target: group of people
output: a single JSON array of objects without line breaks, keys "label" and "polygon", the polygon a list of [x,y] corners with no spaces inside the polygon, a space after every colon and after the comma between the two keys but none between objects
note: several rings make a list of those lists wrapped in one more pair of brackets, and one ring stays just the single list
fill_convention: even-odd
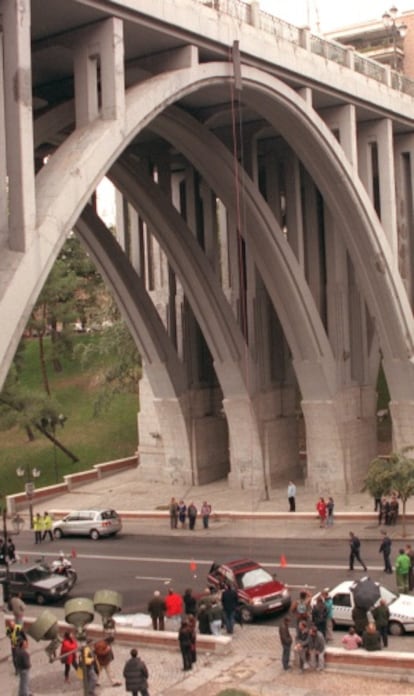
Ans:
[{"label": "group of people", "polygon": [[154,630],[165,630],[166,619],[172,630],[178,630],[183,620],[193,616],[196,620],[198,631],[203,634],[220,635],[223,626],[228,634],[233,634],[235,622],[242,623],[239,614],[239,600],[237,591],[230,585],[226,585],[219,591],[211,591],[208,587],[199,596],[195,597],[191,588],[187,588],[182,595],[170,588],[164,598],[157,589],[148,603],[148,612],[151,618]]},{"label": "group of people", "polygon": [[391,526],[396,524],[399,512],[399,505],[397,493],[393,493],[389,496],[384,496],[380,498],[375,498],[375,503],[374,512],[378,512],[378,525],[384,525]]},{"label": "group of people", "polygon": [[[195,529],[199,510],[193,501],[187,506],[183,500],[176,501],[176,498],[172,497],[169,504],[170,525],[171,529],[178,529],[176,528],[186,529],[188,520],[188,527],[191,531]],[[200,515],[204,529],[208,529],[212,507],[207,501],[204,501],[200,509]]]},{"label": "group of people", "polygon": [[326,502],[324,497],[320,497],[316,504],[316,508],[318,516],[320,527],[332,527],[334,520],[334,500],[332,496],[329,496]]},{"label": "group of people", "polygon": [[[292,603],[290,613],[283,618],[279,628],[279,637],[282,649],[281,661],[284,670],[290,670],[292,649],[297,658],[300,671],[312,669],[320,671],[325,668],[325,656],[326,644],[333,639],[333,601],[329,593],[329,588],[325,588],[317,597],[316,601],[312,602],[312,597],[309,591],[305,589],[300,592],[298,599]],[[371,611],[355,606],[352,611],[353,624],[342,640],[342,644],[346,649],[350,650],[362,647],[369,651],[380,650],[382,646],[388,647],[388,629],[390,614],[386,599],[382,599]],[[294,628],[293,635],[291,628],[292,623]]]},{"label": "group of people", "polygon": [[50,541],[54,541],[53,530],[53,519],[51,515],[45,510],[43,516],[39,513],[36,514],[33,520],[33,528],[35,539],[35,544],[39,544],[47,539],[48,537]]},{"label": "group of people", "polygon": [[[406,544],[403,549],[401,547],[395,561],[396,582],[398,591],[405,594],[414,590],[414,551],[411,544]],[[387,532],[384,530],[381,531],[381,541],[379,551],[383,556],[385,573],[392,574],[391,554],[392,550],[392,541]]]},{"label": "group of people", "polygon": [[[324,655],[327,641],[332,639],[332,619],[333,605],[327,589],[322,592],[312,607],[311,596],[309,590],[302,590],[297,600],[292,603],[290,615],[284,617],[279,627],[279,636],[282,648],[282,666],[285,671],[291,669],[290,663],[292,647],[299,663],[299,667],[301,671],[313,668],[320,671],[324,669],[325,665]],[[294,624],[295,634],[293,638],[290,628],[291,620]]]},{"label": "group of people", "polygon": [[[96,696],[96,688],[100,685],[98,680],[102,672],[106,673],[109,682],[113,687],[121,686],[121,682],[115,679],[112,673],[111,666],[114,656],[112,647],[114,640],[113,635],[108,635],[97,641],[88,639],[85,645],[79,646],[78,642],[70,631],[65,631],[60,647],[59,659],[63,667],[64,682],[69,684],[71,667],[85,682],[88,696]],[[19,681],[18,696],[31,696],[30,679],[31,663],[27,637],[23,627],[23,615],[17,620],[16,618],[8,622],[6,633],[10,641],[13,666]],[[138,652],[135,648],[130,651],[130,656],[124,665],[123,672],[126,691],[130,692],[135,696],[149,696],[148,685],[149,674],[146,665],[138,656]]]}]

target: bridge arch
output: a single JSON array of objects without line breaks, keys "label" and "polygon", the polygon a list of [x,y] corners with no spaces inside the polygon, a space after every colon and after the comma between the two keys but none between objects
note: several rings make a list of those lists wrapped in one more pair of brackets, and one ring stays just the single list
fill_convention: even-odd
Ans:
[{"label": "bridge arch", "polygon": [[[411,313],[401,280],[393,271],[393,261],[385,235],[364,189],[357,179],[355,170],[345,160],[340,146],[324,124],[299,95],[278,80],[256,69],[243,66],[243,100],[269,121],[298,154],[313,177],[333,213],[341,220],[341,230],[372,314],[376,320],[391,390],[399,396],[409,396],[412,380],[413,330]],[[127,144],[169,106],[191,92],[213,84],[222,84],[233,80],[231,66],[219,63],[202,65],[158,76],[130,89],[127,95],[125,121],[97,121],[73,133],[63,144],[37,177],[37,236],[21,263],[17,263],[12,283],[23,287],[24,264],[36,264],[38,268],[37,280],[20,294],[16,317],[28,316],[45,277],[66,237],[101,178],[118,158]],[[320,367],[319,377],[308,386],[314,398],[323,383],[324,397],[333,397],[337,387],[333,374],[332,355],[326,338],[319,330],[319,323],[305,286],[295,283],[290,310],[293,321],[284,321],[284,328],[296,361],[306,365],[308,354],[312,350],[312,362]],[[295,265],[289,257],[289,251],[280,251],[278,270],[291,288],[294,278]],[[266,248],[275,256],[277,241],[274,236],[261,250],[261,257]],[[264,207],[260,206],[257,215],[263,215]]]}]

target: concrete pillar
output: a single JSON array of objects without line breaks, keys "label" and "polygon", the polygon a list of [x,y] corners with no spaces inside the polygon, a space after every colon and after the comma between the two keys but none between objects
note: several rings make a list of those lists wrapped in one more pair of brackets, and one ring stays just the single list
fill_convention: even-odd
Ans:
[{"label": "concrete pillar", "polygon": [[397,137],[395,143],[395,159],[397,210],[398,242],[398,267],[408,295],[411,307],[414,307],[414,180],[414,135],[403,135]]},{"label": "concrete pillar", "polygon": [[[358,132],[358,164],[360,177],[373,203],[375,204],[374,178],[378,176],[379,194],[379,207],[377,211],[392,251],[394,261],[397,267],[398,251],[395,182],[392,121],[388,118],[375,121],[371,121],[360,126]],[[372,152],[372,146],[376,147],[378,159],[378,172],[373,171]]]},{"label": "concrete pillar", "polygon": [[300,164],[298,159],[290,149],[284,158],[285,170],[286,219],[287,237],[290,245],[302,270],[304,270],[305,257],[304,244],[304,236],[302,206],[300,172]]},{"label": "concrete pillar", "polygon": [[6,133],[5,114],[4,91],[4,77],[3,48],[4,44],[3,39],[3,31],[0,25],[0,244],[8,240],[8,196],[7,175],[6,152]]},{"label": "concrete pillar", "polygon": [[278,387],[272,390],[261,393],[255,400],[255,406],[260,422],[260,426],[263,433],[263,442],[264,456],[269,479],[270,487],[278,487],[291,479],[300,480],[302,475],[299,459],[299,422],[296,410],[296,387],[292,385]]},{"label": "concrete pillar", "polygon": [[[36,221],[35,194],[35,172],[33,152],[32,79],[31,72],[30,0],[0,0],[0,12],[2,18],[3,66],[3,81],[5,138],[8,185],[8,231],[10,248],[15,251],[24,252],[30,244]],[[4,228],[3,222],[5,200],[4,193],[0,194],[1,202],[0,228]],[[4,159],[0,169],[0,175],[4,175]],[[2,118],[1,112],[2,106],[0,101],[0,131]]]},{"label": "concrete pillar", "polygon": [[360,492],[369,464],[376,455],[376,441],[375,414],[376,392],[372,387],[351,387],[337,395],[334,399],[326,401],[303,401],[302,405],[306,426],[307,458],[307,487],[318,495]]},{"label": "concrete pillar", "polygon": [[235,397],[223,398],[223,406],[227,419],[229,429],[230,461],[231,468],[228,478],[229,485],[236,488],[257,490],[262,497],[270,487],[270,479],[269,474],[266,470],[266,466],[258,431],[252,425],[252,404],[249,398]]},{"label": "concrete pillar", "polygon": [[392,451],[400,451],[406,447],[411,447],[414,443],[414,400],[404,400],[391,400],[389,404],[389,408],[393,426],[393,434]]},{"label": "concrete pillar", "polygon": [[83,127],[100,116],[105,120],[123,118],[125,106],[123,23],[120,19],[112,18],[102,22],[99,26],[85,32],[76,41],[74,45],[75,102],[76,124],[78,128]]}]

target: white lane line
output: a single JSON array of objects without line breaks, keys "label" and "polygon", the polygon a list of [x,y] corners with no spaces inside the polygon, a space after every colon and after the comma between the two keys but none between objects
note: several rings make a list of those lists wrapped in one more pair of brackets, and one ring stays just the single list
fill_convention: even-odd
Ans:
[{"label": "white lane line", "polygon": [[167,583],[171,582],[172,578],[167,577],[149,576],[135,576],[135,579],[140,580],[148,580],[161,581]]},{"label": "white lane line", "polygon": [[[127,556],[92,555],[88,553],[82,554],[78,552],[72,560],[76,566],[76,558],[90,560],[111,560],[115,561],[120,560],[128,562],[140,562],[174,564],[189,564],[194,562],[198,565],[211,566],[213,560],[195,559],[193,557],[185,558],[167,558],[151,557]],[[350,578],[354,577],[348,566],[331,564],[313,563],[293,563],[289,561],[289,556],[286,560],[287,565],[282,568],[289,569],[309,569],[332,570],[346,570]],[[256,561],[265,567],[270,568],[281,568],[280,562]],[[21,551],[19,555],[22,560],[26,556],[41,556],[37,553]],[[379,566],[369,565],[368,571],[383,571],[383,565]],[[50,556],[56,557],[56,553],[48,552],[41,554],[43,557]],[[356,568],[354,574],[362,573],[364,570]]]}]

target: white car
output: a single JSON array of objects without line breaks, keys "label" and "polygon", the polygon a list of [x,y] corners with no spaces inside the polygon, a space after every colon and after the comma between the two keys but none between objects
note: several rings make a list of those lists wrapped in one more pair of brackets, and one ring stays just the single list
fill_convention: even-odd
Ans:
[{"label": "white car", "polygon": [[116,511],[112,509],[107,509],[103,510],[83,510],[73,511],[57,522],[53,523],[53,533],[55,538],[59,539],[65,536],[90,536],[93,540],[97,540],[101,537],[106,537],[118,533],[122,528],[122,523],[121,519]]},{"label": "white car", "polygon": [[[414,631],[414,597],[406,594],[395,594],[381,584],[380,589],[381,599],[385,599],[390,610],[389,631],[392,635],[400,636],[405,633]],[[352,610],[354,606],[354,598],[350,588],[354,585],[354,581],[350,580],[341,583],[329,590],[329,594],[333,601],[333,620],[334,626],[349,626],[353,624],[352,615]],[[312,606],[319,595],[319,593],[312,598]]]}]

